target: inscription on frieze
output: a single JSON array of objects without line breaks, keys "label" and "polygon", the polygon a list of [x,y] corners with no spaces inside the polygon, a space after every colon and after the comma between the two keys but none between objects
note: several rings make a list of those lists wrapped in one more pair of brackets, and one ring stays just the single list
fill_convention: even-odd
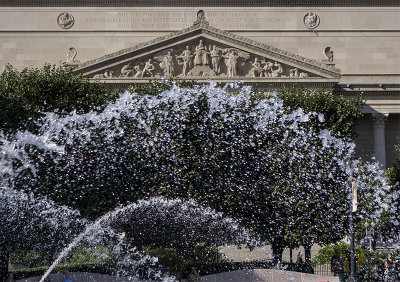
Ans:
[{"label": "inscription on frieze", "polygon": [[[136,11],[134,12],[120,12],[110,16],[106,15],[98,16],[86,17],[83,22],[90,24],[105,24],[117,29],[159,29],[163,30],[168,29],[182,29],[190,26],[195,20],[197,16],[196,12],[178,11],[174,12],[140,11]],[[266,16],[265,14],[257,12],[225,12],[219,11],[217,12],[211,12],[207,13],[207,20],[214,26],[223,29],[256,29],[267,24],[275,24],[279,26],[283,26],[288,23],[292,23],[292,18],[284,16]]]}]

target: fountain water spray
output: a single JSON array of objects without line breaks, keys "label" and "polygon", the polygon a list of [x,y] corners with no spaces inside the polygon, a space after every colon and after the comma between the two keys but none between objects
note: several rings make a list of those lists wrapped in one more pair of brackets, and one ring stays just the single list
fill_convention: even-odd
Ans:
[{"label": "fountain water spray", "polygon": [[[38,132],[19,131],[15,134],[0,133],[0,186],[6,196],[13,188],[33,193],[39,197],[43,194],[81,210],[92,217],[99,215],[100,210],[109,212],[87,227],[64,251],[58,260],[65,256],[74,246],[91,232],[133,206],[128,206],[112,211],[117,206],[155,195],[164,195],[170,198],[194,198],[201,203],[226,212],[225,216],[235,217],[243,225],[248,226],[264,240],[270,243],[278,236],[287,238],[296,233],[293,229],[304,221],[319,221],[326,232],[308,234],[314,241],[325,240],[324,235],[333,232],[341,236],[347,232],[345,224],[335,224],[346,221],[345,213],[320,213],[318,207],[323,204],[332,210],[339,210],[346,202],[346,197],[339,197],[332,202],[330,196],[341,191],[346,194],[345,184],[350,174],[361,190],[360,205],[373,201],[377,207],[370,213],[360,214],[366,218],[377,218],[385,211],[392,211],[397,208],[392,205],[399,195],[388,193],[389,187],[383,173],[375,163],[362,163],[355,159],[347,168],[343,162],[353,154],[355,145],[348,140],[335,138],[323,127],[324,117],[317,113],[306,113],[301,109],[289,111],[274,93],[266,93],[264,98],[257,98],[251,88],[232,83],[220,88],[211,82],[206,85],[193,88],[180,88],[175,85],[168,91],[154,95],[147,95],[125,92],[113,103],[108,104],[103,111],[94,111],[84,114],[73,112],[62,117],[51,112],[38,121]],[[309,212],[301,217],[297,216],[299,207]]]}]

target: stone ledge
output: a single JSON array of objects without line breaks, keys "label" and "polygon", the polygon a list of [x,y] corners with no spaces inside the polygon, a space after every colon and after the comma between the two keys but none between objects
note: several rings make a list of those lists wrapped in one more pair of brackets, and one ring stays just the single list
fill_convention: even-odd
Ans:
[{"label": "stone ledge", "polygon": [[42,6],[52,7],[61,6],[65,7],[78,6],[116,7],[141,6],[157,6],[161,7],[168,6],[196,6],[200,7],[215,6],[286,6],[294,7],[292,6],[335,6],[339,7],[358,6],[369,6],[373,7],[386,6],[400,6],[400,0],[278,0],[197,0],[110,0],[106,1],[102,0],[0,0],[0,6]]},{"label": "stone ledge", "polygon": [[[274,78],[239,78],[239,77],[227,79],[228,78],[222,78],[214,77],[212,81],[221,85],[225,85],[225,83],[240,81],[249,86],[255,87],[259,89],[280,89],[283,87],[289,87],[295,85],[303,85],[309,88],[317,88],[332,89],[337,83],[337,79],[314,79],[310,78],[304,79],[294,79],[288,78],[284,79]],[[111,79],[89,79],[89,81],[93,81],[104,83],[110,87],[114,89],[123,89],[131,85],[141,83],[149,83],[150,79],[146,78],[113,78]],[[187,79],[192,80],[202,83],[207,83],[209,79],[202,77],[197,78],[189,78]],[[156,78],[151,80],[157,80]]]}]

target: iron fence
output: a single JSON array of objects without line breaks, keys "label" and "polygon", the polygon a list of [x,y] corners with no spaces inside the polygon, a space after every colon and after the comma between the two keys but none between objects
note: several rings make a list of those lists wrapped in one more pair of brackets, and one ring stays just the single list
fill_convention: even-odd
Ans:
[{"label": "iron fence", "polygon": [[331,272],[331,267],[330,263],[326,264],[323,264],[314,266],[314,273],[319,275],[328,276],[334,276],[334,274],[335,273]]}]

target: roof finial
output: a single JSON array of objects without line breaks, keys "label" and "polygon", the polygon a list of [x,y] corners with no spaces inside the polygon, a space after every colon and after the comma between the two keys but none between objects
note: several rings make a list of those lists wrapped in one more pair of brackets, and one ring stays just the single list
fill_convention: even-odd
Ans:
[{"label": "roof finial", "polygon": [[202,24],[209,25],[208,21],[206,19],[204,10],[199,10],[197,13],[197,18],[193,25],[197,25]]}]

